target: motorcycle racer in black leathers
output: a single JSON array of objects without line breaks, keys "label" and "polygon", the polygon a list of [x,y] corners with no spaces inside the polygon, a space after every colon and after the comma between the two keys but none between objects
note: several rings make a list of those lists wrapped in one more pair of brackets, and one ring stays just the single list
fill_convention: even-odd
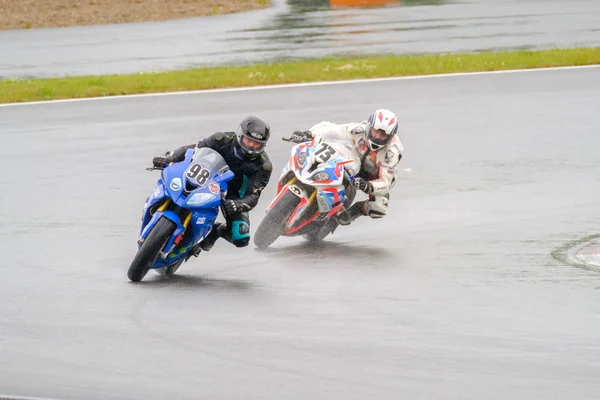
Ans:
[{"label": "motorcycle racer in black leathers", "polygon": [[262,191],[269,182],[272,170],[272,165],[265,150],[266,145],[270,137],[270,125],[263,120],[255,116],[248,116],[241,121],[235,132],[216,132],[195,144],[183,146],[172,151],[163,156],[154,157],[153,161],[154,167],[163,167],[172,162],[178,162],[184,160],[186,151],[191,148],[199,148],[208,147],[218,152],[224,159],[235,176],[228,184],[226,199],[222,205],[222,209],[226,220],[225,224],[216,222],[208,235],[192,249],[193,255],[198,256],[201,250],[209,251],[220,236],[237,247],[246,247],[250,240],[249,212],[257,205]]}]

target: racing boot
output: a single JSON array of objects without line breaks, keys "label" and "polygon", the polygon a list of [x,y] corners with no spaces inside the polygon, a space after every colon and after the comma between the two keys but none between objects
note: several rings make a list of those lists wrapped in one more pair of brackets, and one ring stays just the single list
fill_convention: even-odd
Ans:
[{"label": "racing boot", "polygon": [[202,250],[207,251],[211,250],[215,243],[218,238],[222,236],[226,230],[225,224],[215,222],[212,229],[206,237],[201,241],[193,246],[186,260],[193,256],[198,257]]},{"label": "racing boot", "polygon": [[220,223],[215,223],[212,230],[209,233],[202,241],[198,243],[198,254],[200,251],[200,249],[204,251],[210,251],[213,247],[217,239],[224,236],[227,228],[226,224]]},{"label": "racing boot", "polygon": [[361,216],[365,215],[364,210],[364,202],[357,202],[344,212],[337,214],[336,219],[337,223],[344,226],[349,225],[356,219]]}]

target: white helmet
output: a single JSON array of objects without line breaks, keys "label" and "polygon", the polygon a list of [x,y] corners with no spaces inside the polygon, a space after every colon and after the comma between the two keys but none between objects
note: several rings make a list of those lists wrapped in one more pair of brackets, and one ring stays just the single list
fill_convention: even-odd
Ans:
[{"label": "white helmet", "polygon": [[386,109],[378,109],[371,114],[367,122],[367,130],[366,134],[369,148],[373,151],[377,150],[386,145],[392,140],[398,129],[398,119],[394,113]]}]

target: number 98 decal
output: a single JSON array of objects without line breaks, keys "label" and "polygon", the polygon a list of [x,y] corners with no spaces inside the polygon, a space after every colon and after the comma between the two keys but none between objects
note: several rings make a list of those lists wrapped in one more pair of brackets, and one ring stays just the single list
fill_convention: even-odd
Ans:
[{"label": "number 98 decal", "polygon": [[200,186],[204,186],[210,176],[210,171],[204,168],[199,164],[193,164],[187,173],[187,177],[196,181]]}]

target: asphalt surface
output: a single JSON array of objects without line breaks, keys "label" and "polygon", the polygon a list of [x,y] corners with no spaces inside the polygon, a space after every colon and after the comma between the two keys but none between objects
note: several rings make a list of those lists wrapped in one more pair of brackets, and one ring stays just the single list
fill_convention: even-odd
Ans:
[{"label": "asphalt surface", "polygon": [[206,17],[160,22],[31,30],[0,31],[0,79],[36,77],[144,72],[236,63],[261,62],[274,60],[349,54],[393,53],[398,54],[453,52],[525,48],[532,49],[563,47],[600,46],[600,9],[596,0],[519,0],[403,1],[399,7],[372,8],[329,8],[324,0],[275,0],[273,8],[262,11],[215,17]]},{"label": "asphalt surface", "polygon": [[[422,79],[315,87],[61,103],[0,108],[4,168],[0,176],[0,250],[3,255],[0,312],[0,394],[71,399],[324,399],[596,399],[600,397],[600,276],[597,270],[578,269],[554,259],[552,252],[565,243],[598,233],[600,186],[600,118],[600,68]],[[268,149],[277,173],[251,217],[253,233],[271,198],[290,146],[278,138],[323,119],[342,121],[362,119],[377,106],[388,106],[401,116],[400,136],[407,148],[386,219],[375,221],[364,218],[335,232],[321,249],[307,248],[301,238],[280,238],[269,252],[259,252],[253,245],[239,250],[221,240],[212,251],[182,266],[175,278],[162,279],[152,271],[141,285],[129,283],[125,273],[133,256],[144,201],[159,175],[145,171],[153,156],[218,130],[232,129],[250,111],[270,121],[275,133]]]}]

